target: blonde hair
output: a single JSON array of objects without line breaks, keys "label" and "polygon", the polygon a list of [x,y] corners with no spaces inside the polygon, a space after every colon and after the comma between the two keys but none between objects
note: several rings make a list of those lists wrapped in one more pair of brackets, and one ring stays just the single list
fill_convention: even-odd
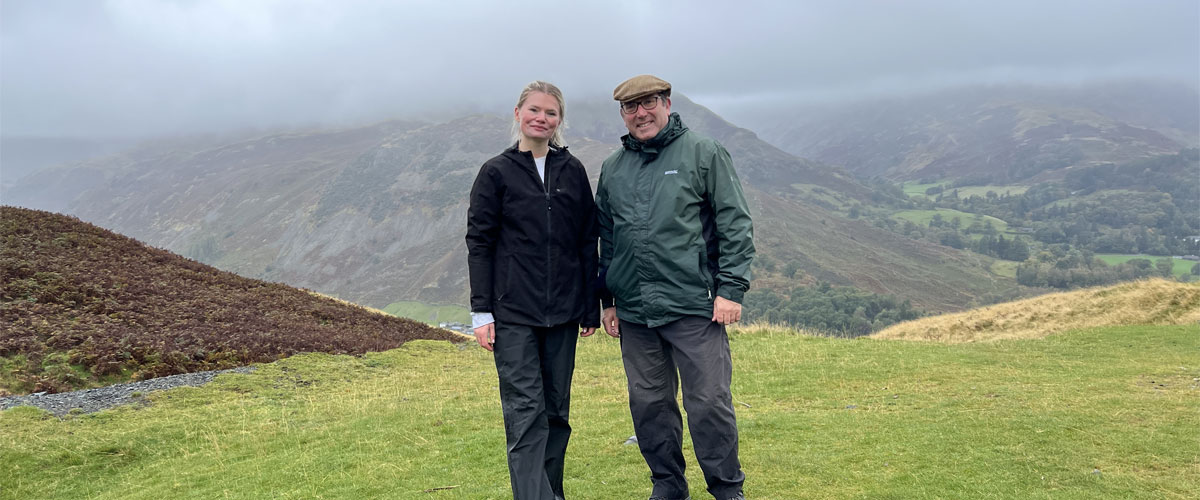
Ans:
[{"label": "blonde hair", "polygon": [[[565,101],[561,90],[553,84],[542,81],[534,81],[524,87],[515,106],[519,109],[524,104],[531,93],[536,92],[540,92],[546,94],[555,98],[559,107],[559,113],[560,121],[548,143],[557,148],[565,146],[565,142],[562,135],[562,131],[566,125]],[[513,123],[511,129],[513,140],[519,142],[521,138],[520,124],[514,116]]]}]

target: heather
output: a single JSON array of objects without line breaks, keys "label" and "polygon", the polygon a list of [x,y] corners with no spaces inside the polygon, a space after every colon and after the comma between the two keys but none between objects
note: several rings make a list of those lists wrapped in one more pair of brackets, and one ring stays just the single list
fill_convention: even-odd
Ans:
[{"label": "heather", "polygon": [[0,393],[57,392],[167,375],[271,361],[302,352],[361,355],[366,352],[392,349],[414,339],[449,340],[458,338],[449,332],[318,296],[281,284],[249,279],[199,263],[60,214],[4,206],[0,212]]}]

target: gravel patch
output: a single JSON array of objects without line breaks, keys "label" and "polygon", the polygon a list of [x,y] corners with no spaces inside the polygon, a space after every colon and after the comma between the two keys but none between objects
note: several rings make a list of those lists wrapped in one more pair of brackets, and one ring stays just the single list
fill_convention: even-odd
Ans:
[{"label": "gravel patch", "polygon": [[35,406],[61,417],[78,410],[73,413],[91,413],[126,404],[145,402],[144,396],[149,393],[184,386],[199,386],[209,382],[217,375],[225,372],[248,373],[255,369],[247,366],[224,370],[219,370],[173,375],[140,381],[84,390],[54,394],[38,393],[22,396],[0,397],[0,411],[19,406]]}]

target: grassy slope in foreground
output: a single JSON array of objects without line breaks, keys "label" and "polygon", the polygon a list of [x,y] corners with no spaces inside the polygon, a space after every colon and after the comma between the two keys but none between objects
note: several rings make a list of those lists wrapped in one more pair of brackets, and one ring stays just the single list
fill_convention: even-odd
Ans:
[{"label": "grassy slope in foreground", "polygon": [[[768,499],[829,498],[1115,499],[1192,497],[1200,488],[1200,411],[1200,331],[1194,326],[1137,326],[1084,330],[1037,339],[955,344],[821,338],[767,330],[731,334],[735,361],[734,389],[748,497]],[[153,394],[149,408],[126,408],[60,420],[28,407],[0,413],[0,498],[94,499],[227,498],[369,498],[510,499],[494,364],[483,349],[420,340],[386,352],[355,357],[305,354],[262,366],[253,374],[221,376],[209,386]],[[617,341],[600,335],[581,341],[573,393],[573,436],[565,474],[568,499],[644,498],[650,494],[646,468],[636,448],[622,444],[632,434]],[[703,482],[686,445],[693,497],[705,498]]]}]

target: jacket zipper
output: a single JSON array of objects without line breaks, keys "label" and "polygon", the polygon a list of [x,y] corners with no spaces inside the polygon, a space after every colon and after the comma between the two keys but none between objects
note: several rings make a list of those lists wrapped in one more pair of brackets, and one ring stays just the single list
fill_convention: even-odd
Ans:
[{"label": "jacket zipper", "polygon": [[[545,196],[547,208],[546,217],[546,226],[547,230],[546,235],[546,285],[544,288],[546,308],[550,303],[551,273],[551,255],[552,233],[551,229],[552,223],[552,213],[551,198],[549,186],[550,174],[550,169],[549,154],[547,154],[544,172],[544,180]],[[544,318],[547,327],[553,326],[548,323],[548,317]]]}]

